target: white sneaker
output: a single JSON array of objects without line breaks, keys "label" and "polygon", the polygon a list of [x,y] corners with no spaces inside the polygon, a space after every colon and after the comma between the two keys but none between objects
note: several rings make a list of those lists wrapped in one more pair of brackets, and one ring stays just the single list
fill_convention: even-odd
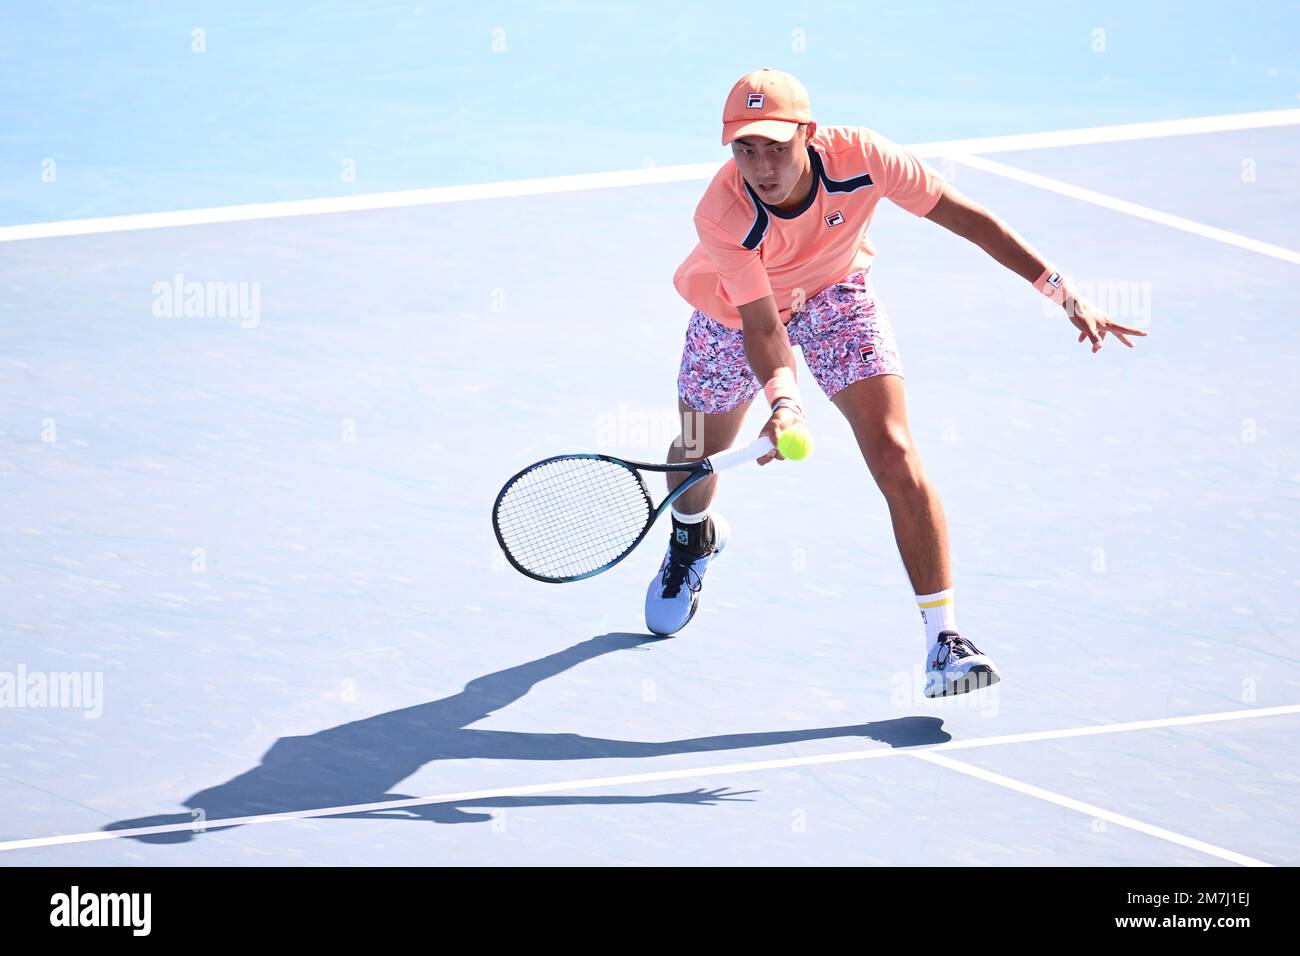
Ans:
[{"label": "white sneaker", "polygon": [[672,540],[658,572],[648,587],[645,602],[645,617],[648,630],[660,636],[670,636],[685,627],[697,612],[704,574],[712,560],[724,549],[729,537],[729,525],[720,515],[712,514],[707,520],[711,522],[713,539],[710,550],[702,555],[693,555]]},{"label": "white sneaker", "polygon": [[929,650],[926,661],[926,680],[924,694],[928,697],[944,697],[982,689],[998,682],[1000,678],[996,665],[990,657],[981,653],[970,641],[961,637],[956,630],[945,630],[940,633],[937,641]]}]

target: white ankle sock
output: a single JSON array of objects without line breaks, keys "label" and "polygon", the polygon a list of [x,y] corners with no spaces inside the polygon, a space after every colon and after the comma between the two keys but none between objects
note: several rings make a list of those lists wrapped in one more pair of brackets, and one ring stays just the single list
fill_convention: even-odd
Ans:
[{"label": "white ankle sock", "polygon": [[934,646],[940,633],[945,630],[956,630],[955,608],[952,588],[931,594],[915,596],[922,616],[926,633],[927,649]]},{"label": "white ankle sock", "polygon": [[674,506],[670,508],[672,516],[679,522],[686,524],[692,524],[702,522],[709,516],[709,512],[707,508],[702,512],[695,514],[685,514],[681,512]]}]

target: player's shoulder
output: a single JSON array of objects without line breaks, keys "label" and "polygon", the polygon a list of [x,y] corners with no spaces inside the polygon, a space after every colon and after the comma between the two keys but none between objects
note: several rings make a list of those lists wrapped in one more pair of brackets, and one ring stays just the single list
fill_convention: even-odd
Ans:
[{"label": "player's shoulder", "polygon": [[844,154],[855,154],[860,156],[865,152],[874,152],[879,150],[885,138],[875,130],[866,126],[844,125],[818,126],[811,143],[825,155],[836,156]]},{"label": "player's shoulder", "polygon": [[696,207],[694,217],[697,222],[702,219],[722,228],[726,232],[742,238],[752,225],[755,213],[754,202],[747,189],[733,159],[728,159],[713,177]]}]

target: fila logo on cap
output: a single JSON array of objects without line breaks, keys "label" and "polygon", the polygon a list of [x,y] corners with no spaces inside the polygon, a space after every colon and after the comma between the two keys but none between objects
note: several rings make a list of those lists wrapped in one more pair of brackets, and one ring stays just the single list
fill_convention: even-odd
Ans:
[{"label": "fila logo on cap", "polygon": [[765,100],[765,95],[761,92],[751,92],[747,98],[746,107],[752,109],[759,109],[763,108]]},{"label": "fila logo on cap", "polygon": [[829,228],[843,223],[844,221],[841,211],[837,210],[824,218]]}]

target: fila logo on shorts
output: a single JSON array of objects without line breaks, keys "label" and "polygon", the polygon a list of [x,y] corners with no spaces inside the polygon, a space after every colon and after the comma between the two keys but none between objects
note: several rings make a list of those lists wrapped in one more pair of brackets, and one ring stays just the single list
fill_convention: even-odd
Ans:
[{"label": "fila logo on shorts", "polygon": [[860,347],[860,355],[861,361],[865,363],[873,360],[876,356],[874,346],[870,345]]},{"label": "fila logo on shorts", "polygon": [[844,221],[841,211],[837,210],[824,218],[829,228],[843,223]]},{"label": "fila logo on shorts", "polygon": [[763,108],[765,100],[765,94],[761,92],[753,92],[748,95],[746,106],[751,109],[759,109]]}]

